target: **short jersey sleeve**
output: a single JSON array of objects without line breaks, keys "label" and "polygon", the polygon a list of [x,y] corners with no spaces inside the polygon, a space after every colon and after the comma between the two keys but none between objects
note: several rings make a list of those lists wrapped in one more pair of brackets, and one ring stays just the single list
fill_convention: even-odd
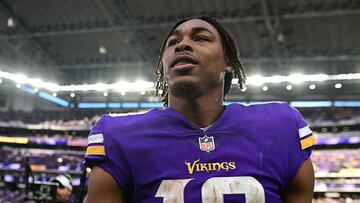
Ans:
[{"label": "short jersey sleeve", "polygon": [[290,167],[291,175],[293,177],[295,176],[299,168],[302,166],[303,162],[309,158],[311,154],[312,147],[314,146],[315,142],[315,137],[312,132],[309,126],[299,111],[296,109],[287,105],[290,110],[296,127],[295,131],[297,132],[295,136],[293,138],[293,147],[290,147],[289,153],[290,163],[292,163]]},{"label": "short jersey sleeve", "polygon": [[118,134],[115,132],[110,130],[113,126],[117,126],[113,122],[108,115],[103,115],[95,124],[92,128],[88,137],[88,142],[85,157],[84,163],[86,167],[93,168],[94,166],[98,166],[110,174],[118,184],[123,191],[127,191],[128,187],[130,175],[129,168],[126,161],[125,156],[122,151],[121,140],[117,138]]},{"label": "short jersey sleeve", "polygon": [[92,128],[89,134],[85,157],[85,166],[91,168],[95,166],[95,165],[99,165],[105,161],[106,155],[104,143],[104,136],[103,132],[105,116],[103,116],[99,119],[98,119],[94,126]]},{"label": "short jersey sleeve", "polygon": [[312,132],[312,131],[309,126],[304,119],[298,110],[294,108],[290,107],[291,110],[293,114],[297,124],[299,140],[301,145],[302,150],[306,152],[307,153],[307,157],[309,157],[311,153],[311,148],[315,143],[315,137]]}]

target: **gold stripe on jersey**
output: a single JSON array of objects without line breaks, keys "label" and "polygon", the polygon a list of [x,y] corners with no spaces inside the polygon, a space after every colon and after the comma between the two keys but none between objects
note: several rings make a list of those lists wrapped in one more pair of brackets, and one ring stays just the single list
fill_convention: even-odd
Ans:
[{"label": "gold stripe on jersey", "polygon": [[88,146],[86,152],[86,156],[93,155],[105,155],[105,150],[104,146]]},{"label": "gold stripe on jersey", "polygon": [[315,137],[316,136],[312,135],[308,137],[304,139],[303,139],[299,142],[301,142],[302,151],[303,150],[314,145],[315,143]]}]

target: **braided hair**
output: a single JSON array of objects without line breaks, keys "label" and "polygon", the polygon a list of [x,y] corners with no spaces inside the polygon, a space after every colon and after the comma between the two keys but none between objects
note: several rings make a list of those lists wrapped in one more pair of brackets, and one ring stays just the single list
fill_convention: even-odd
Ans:
[{"label": "braided hair", "polygon": [[200,16],[198,17],[194,17],[182,19],[177,22],[172,28],[165,39],[161,47],[156,67],[155,75],[157,76],[156,89],[156,96],[160,96],[163,98],[164,106],[168,106],[168,85],[164,78],[164,70],[162,62],[162,59],[166,44],[167,40],[175,29],[180,25],[185,22],[189,20],[195,19],[199,19],[204,21],[214,26],[219,33],[224,51],[224,56],[226,60],[230,65],[231,71],[226,71],[224,81],[224,97],[229,91],[232,83],[233,75],[238,79],[238,83],[241,90],[244,86],[246,78],[244,66],[242,64],[239,57],[239,52],[236,46],[235,41],[228,31],[215,19],[211,17],[207,16]]}]

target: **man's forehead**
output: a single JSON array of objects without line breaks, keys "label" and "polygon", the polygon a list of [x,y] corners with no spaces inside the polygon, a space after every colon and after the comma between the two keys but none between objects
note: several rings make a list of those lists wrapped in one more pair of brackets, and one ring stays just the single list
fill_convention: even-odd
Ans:
[{"label": "man's forehead", "polygon": [[204,30],[207,30],[215,34],[217,34],[217,30],[212,25],[205,21],[200,19],[191,19],[181,24],[177,27],[176,27],[172,33],[180,33],[187,30],[192,30],[195,28],[204,28]]}]

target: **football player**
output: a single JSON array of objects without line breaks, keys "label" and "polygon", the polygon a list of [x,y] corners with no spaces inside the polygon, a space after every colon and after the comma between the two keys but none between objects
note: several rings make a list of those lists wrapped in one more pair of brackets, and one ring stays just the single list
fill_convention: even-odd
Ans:
[{"label": "football player", "polygon": [[92,168],[89,179],[88,193],[85,202],[90,203],[100,202],[173,203],[192,203],[199,202],[208,203],[253,202],[262,203],[266,202],[275,203],[283,202],[292,203],[311,203],[314,184],[314,174],[312,164],[309,158],[314,141],[314,136],[299,112],[285,103],[278,102],[257,105],[223,104],[224,97],[229,90],[233,76],[237,77],[241,88],[245,80],[244,69],[239,59],[239,53],[232,37],[215,19],[202,16],[179,21],[170,31],[161,48],[156,73],[158,77],[156,88],[158,93],[163,96],[166,108],[162,109],[153,109],[141,114],[105,115],[100,118],[90,132],[85,160],[85,164]]}]

